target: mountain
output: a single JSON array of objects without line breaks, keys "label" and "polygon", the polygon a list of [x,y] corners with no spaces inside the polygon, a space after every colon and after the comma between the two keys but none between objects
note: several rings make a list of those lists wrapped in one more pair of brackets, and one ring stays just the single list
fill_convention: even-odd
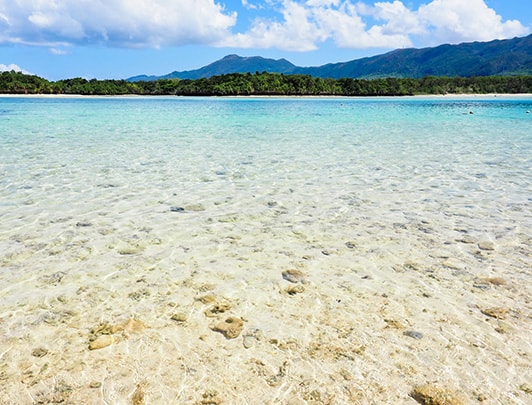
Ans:
[{"label": "mountain", "polygon": [[532,34],[526,37],[486,42],[463,43],[456,45],[441,45],[433,48],[415,49],[404,49],[392,51],[385,54],[343,63],[330,64],[318,67],[304,68],[295,72],[321,77],[338,78],[342,77],[361,78],[396,77],[407,77],[418,78],[426,76],[447,76],[452,77],[459,76],[464,77],[479,76],[532,74]]},{"label": "mountain", "polygon": [[532,75],[532,35],[505,40],[496,40],[488,42],[476,42],[453,45],[446,44],[435,47],[419,49],[399,49],[380,55],[339,63],[333,63],[315,67],[298,67],[284,59],[275,60],[258,57],[241,57],[237,55],[229,55],[211,64],[196,70],[175,72],[162,76],[137,76],[127,79],[128,81],[151,80],[174,78],[185,79],[196,79],[231,73],[263,72],[293,74],[303,74],[325,78],[360,78],[405,77],[418,78],[428,76],[470,77],[475,76],[510,75]]},{"label": "mountain", "polygon": [[243,57],[232,54],[199,69],[187,71],[175,71],[163,76],[144,76],[146,75],[137,76],[127,79],[129,81],[168,79],[176,78],[183,79],[198,79],[230,73],[252,73],[265,71],[279,73],[289,73],[295,70],[297,67],[285,59],[281,59],[277,60],[264,58],[259,56],[251,57]]}]

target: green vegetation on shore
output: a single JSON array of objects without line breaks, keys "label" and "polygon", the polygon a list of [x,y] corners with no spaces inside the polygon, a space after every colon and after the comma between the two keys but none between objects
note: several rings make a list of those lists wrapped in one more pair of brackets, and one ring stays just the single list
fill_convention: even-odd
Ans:
[{"label": "green vegetation on shore", "polygon": [[394,96],[440,94],[473,94],[504,93],[509,94],[532,93],[532,76],[490,76],[465,78],[459,77],[426,77],[418,79],[408,78],[382,78],[370,80],[345,78],[337,79],[326,79],[300,74],[288,75],[273,73],[234,73],[193,80],[187,79],[162,79],[155,81],[129,82],[125,80],[103,80],[76,78],[51,82],[37,76],[12,71],[0,73],[0,94],[55,94],[88,95],[165,95],[188,96],[240,96],[263,95],[296,96]]}]

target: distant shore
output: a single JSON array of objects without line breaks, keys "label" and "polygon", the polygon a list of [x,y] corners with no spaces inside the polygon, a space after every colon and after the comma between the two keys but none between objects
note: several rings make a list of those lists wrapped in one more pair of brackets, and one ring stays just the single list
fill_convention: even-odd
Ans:
[{"label": "distant shore", "polygon": [[281,98],[285,99],[289,98],[298,99],[391,99],[450,99],[454,98],[465,99],[491,99],[495,98],[516,99],[527,99],[532,98],[532,93],[521,93],[517,94],[501,93],[479,94],[462,93],[450,94],[400,95],[402,96],[356,96],[334,95],[248,95],[226,96],[192,96],[170,95],[136,95],[132,94],[122,95],[93,95],[71,94],[18,94],[0,93],[0,98],[68,98],[72,99],[77,98],[117,98],[121,99],[136,98],[237,98],[247,99],[256,98],[261,98],[268,99]]}]

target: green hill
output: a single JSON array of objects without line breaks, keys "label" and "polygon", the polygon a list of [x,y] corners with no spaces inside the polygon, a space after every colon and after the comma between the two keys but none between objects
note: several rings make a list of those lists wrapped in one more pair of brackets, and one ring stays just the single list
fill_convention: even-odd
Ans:
[{"label": "green hill", "polygon": [[427,76],[437,76],[460,77],[532,75],[532,35],[524,37],[486,42],[463,43],[456,45],[445,44],[436,47],[419,49],[399,49],[381,55],[315,67],[298,67],[284,59],[277,60],[258,57],[243,57],[236,55],[229,55],[200,69],[180,72],[176,71],[163,76],[136,76],[126,80],[130,81],[152,80],[177,78],[182,79],[197,79],[232,73],[264,72],[290,74],[303,74],[323,78],[380,78],[387,77],[410,78],[419,78]]}]

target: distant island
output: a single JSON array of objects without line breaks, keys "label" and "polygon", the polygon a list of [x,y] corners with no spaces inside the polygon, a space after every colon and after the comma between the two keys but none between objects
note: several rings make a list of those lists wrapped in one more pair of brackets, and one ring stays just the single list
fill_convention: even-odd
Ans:
[{"label": "distant island", "polygon": [[0,73],[0,94],[65,94],[88,95],[165,95],[188,96],[248,96],[259,95],[282,96],[393,96],[437,94],[477,94],[502,93],[511,94],[532,93],[532,35],[522,38],[439,46],[434,48],[397,50],[381,55],[347,62],[307,68],[298,67],[283,59],[276,60],[259,57],[241,57],[237,55],[229,55],[216,62],[194,71],[176,72],[163,76],[138,76],[122,80],[88,80],[84,78],[73,78],[52,82],[40,77],[12,71]]}]

